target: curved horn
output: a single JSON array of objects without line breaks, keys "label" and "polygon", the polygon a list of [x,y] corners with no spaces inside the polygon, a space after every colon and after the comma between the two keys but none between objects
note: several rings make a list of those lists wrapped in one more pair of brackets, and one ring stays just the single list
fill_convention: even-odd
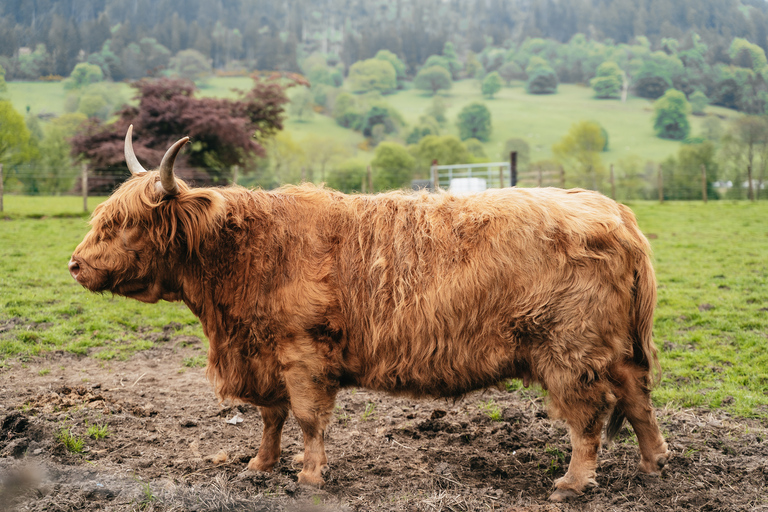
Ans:
[{"label": "curved horn", "polygon": [[126,133],[124,150],[125,158],[128,168],[132,175],[138,175],[148,172],[140,164],[135,155],[132,145],[132,125],[130,125]]},{"label": "curved horn", "polygon": [[189,137],[184,137],[172,145],[165,154],[161,162],[159,170],[161,183],[166,194],[170,195],[174,195],[178,193],[178,189],[173,170],[174,162],[180,149],[189,141]]}]

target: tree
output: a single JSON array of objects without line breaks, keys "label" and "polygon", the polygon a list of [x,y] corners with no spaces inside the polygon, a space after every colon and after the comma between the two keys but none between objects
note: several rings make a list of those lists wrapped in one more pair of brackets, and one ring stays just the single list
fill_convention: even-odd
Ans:
[{"label": "tree", "polygon": [[296,184],[307,178],[302,171],[302,167],[306,164],[306,155],[301,144],[295,141],[291,136],[289,132],[281,131],[269,140],[266,145],[268,158],[272,164],[273,175],[275,180],[275,185],[281,185],[289,183]]},{"label": "tree", "polygon": [[599,124],[592,121],[580,121],[572,125],[566,135],[551,147],[556,158],[570,170],[573,177],[572,181],[579,186],[600,191],[605,172],[600,155],[605,145],[605,139]]},{"label": "tree", "polygon": [[453,79],[457,79],[459,73],[461,69],[461,65],[458,59],[453,43],[448,40],[444,45],[442,53],[443,57],[446,59],[451,75]]},{"label": "tree", "polygon": [[341,126],[348,128],[356,129],[358,126],[362,118],[362,114],[354,96],[346,92],[338,95],[336,98],[333,110],[333,116],[337,123]]},{"label": "tree", "polygon": [[464,143],[458,138],[452,135],[444,135],[442,136],[430,135],[421,139],[417,145],[409,147],[409,150],[416,160],[416,171],[415,176],[421,177],[425,177],[429,176],[431,163],[436,159],[440,165],[448,165],[466,163],[470,161],[471,157]]},{"label": "tree", "polygon": [[690,106],[683,93],[674,89],[670,89],[660,98],[654,104],[654,129],[658,137],[663,138],[677,140],[685,139],[690,134],[690,125],[687,117],[690,110]]},{"label": "tree", "polygon": [[388,50],[382,49],[375,55],[375,59],[383,60],[389,62],[393,67],[396,73],[397,88],[402,88],[406,77],[406,67],[402,60],[394,53]]},{"label": "tree", "polygon": [[499,75],[503,78],[507,86],[510,86],[512,80],[519,79],[517,80],[523,79],[525,75],[520,67],[516,62],[512,61],[508,61],[501,66],[498,70]]},{"label": "tree", "polygon": [[452,87],[452,82],[450,72],[444,67],[438,65],[434,65],[430,67],[425,67],[420,70],[414,80],[414,86],[419,89],[426,90],[431,90],[433,95],[437,93],[438,90],[449,89]]},{"label": "tree", "polygon": [[362,184],[366,177],[366,164],[363,160],[355,158],[343,161],[333,166],[328,175],[327,185],[333,189],[348,193],[360,192],[362,189]]},{"label": "tree", "polygon": [[[5,182],[9,177],[11,168],[15,166],[32,160],[37,156],[35,150],[36,148],[32,145],[30,133],[25,123],[24,119],[13,107],[10,101],[4,100],[0,100],[0,164],[5,165],[5,171],[2,178]],[[21,182],[25,181],[22,176]]]},{"label": "tree", "polygon": [[64,81],[64,89],[80,89],[90,84],[102,81],[104,77],[103,72],[99,66],[87,63],[80,63],[76,65],[68,79]]},{"label": "tree", "polygon": [[365,137],[373,137],[374,126],[381,125],[384,133],[388,134],[397,132],[403,123],[400,114],[393,108],[385,104],[378,104],[372,106],[364,115],[360,123],[359,128]]},{"label": "tree", "polygon": [[412,179],[415,165],[415,160],[402,145],[394,142],[382,142],[377,146],[374,158],[371,162],[371,165],[375,171],[373,178],[373,184],[375,189],[379,191],[409,187]]},{"label": "tree", "polygon": [[528,170],[530,161],[530,146],[523,138],[511,138],[504,142],[504,147],[500,156],[502,161],[507,161],[510,159],[510,155],[513,151],[517,153],[517,165],[519,171],[524,172]]},{"label": "tree", "polygon": [[689,99],[691,104],[692,114],[702,116],[700,115],[705,115],[705,109],[709,103],[709,100],[705,94],[702,91],[698,90],[691,95]]},{"label": "tree", "polygon": [[712,184],[718,177],[719,170],[715,158],[715,147],[711,142],[707,141],[702,143],[681,145],[677,153],[677,157],[671,156],[663,162],[661,168],[664,186],[664,198],[671,200],[702,200],[701,166],[705,166],[707,185],[707,195],[710,200],[718,198]]},{"label": "tree", "polygon": [[2,65],[0,65],[0,94],[6,93],[7,91],[7,86],[6,82],[5,77],[6,72]]},{"label": "tree", "polygon": [[655,61],[650,60],[645,62],[640,70],[635,77],[634,86],[635,93],[641,97],[649,99],[656,99],[661,97],[668,89],[672,88],[672,79],[666,71]]},{"label": "tree", "polygon": [[311,134],[301,141],[301,145],[304,150],[305,154],[310,155],[306,163],[308,167],[312,168],[312,175],[321,182],[325,182],[327,178],[326,174],[327,168],[341,159],[349,156],[349,151],[347,147],[339,141],[339,137],[323,136],[319,136]]},{"label": "tree", "polygon": [[491,122],[491,114],[487,107],[481,103],[475,102],[464,107],[459,113],[457,123],[460,133],[460,139],[465,140],[471,138],[475,138],[486,143],[489,140],[492,127]]},{"label": "tree", "polygon": [[392,64],[387,60],[375,59],[368,59],[354,63],[350,68],[348,78],[350,85],[352,91],[358,93],[366,92],[375,90],[383,93],[387,93],[392,91],[397,88],[396,71]]},{"label": "tree", "polygon": [[199,51],[192,49],[187,49],[178,52],[170,61],[170,69],[179,77],[197,82],[204,80],[212,74],[212,67],[210,61]]},{"label": "tree", "polygon": [[[128,125],[134,124],[134,150],[141,161],[159,162],[167,148],[182,135],[189,135],[194,142],[177,160],[178,175],[206,183],[221,183],[229,180],[231,167],[236,164],[245,170],[251,158],[267,156],[262,142],[283,129],[284,106],[288,101],[285,88],[308,83],[296,74],[262,79],[255,78],[253,88],[234,99],[194,98],[195,88],[193,82],[172,79],[142,80],[132,84],[138,93],[138,105],[125,108],[118,113],[118,119],[113,123],[105,125],[92,119],[82,132],[72,139],[73,156],[88,160],[96,175],[103,174],[114,175],[114,166],[125,169],[122,153],[123,142]],[[105,178],[101,180],[93,180],[95,188],[103,192],[111,190],[118,180]]]},{"label": "tree", "polygon": [[620,67],[614,62],[610,61],[606,61],[597,68],[597,76],[591,80],[590,83],[595,92],[595,97],[600,99],[617,98],[620,96],[624,79],[624,74]]},{"label": "tree", "polygon": [[444,99],[438,96],[434,96],[431,101],[425,112],[427,116],[429,116],[435,120],[439,125],[444,125],[447,121],[446,114],[447,106]]},{"label": "tree", "polygon": [[538,57],[532,57],[529,66],[525,69],[529,78],[525,88],[529,94],[552,94],[557,92],[558,80],[557,75],[553,68],[545,61]]},{"label": "tree", "polygon": [[[70,154],[71,148],[68,140],[87,119],[85,115],[80,113],[67,113],[51,120],[46,128],[39,146],[40,157],[37,164],[43,175],[30,178],[35,181],[34,188],[38,193],[50,195],[63,193],[72,190],[80,173],[80,166],[75,164]],[[28,190],[31,184],[27,183]]]},{"label": "tree", "polygon": [[503,83],[501,78],[498,72],[495,71],[488,74],[485,78],[482,83],[482,94],[492,99],[495,94],[502,88]]},{"label": "tree", "polygon": [[288,109],[289,115],[300,121],[308,121],[314,114],[313,106],[314,107],[313,95],[310,89],[306,87],[301,87],[296,89],[290,97],[290,103]]}]

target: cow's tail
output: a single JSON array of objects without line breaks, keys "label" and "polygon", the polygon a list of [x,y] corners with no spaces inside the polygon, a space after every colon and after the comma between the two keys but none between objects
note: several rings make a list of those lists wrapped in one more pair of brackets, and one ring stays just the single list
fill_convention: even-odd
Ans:
[{"label": "cow's tail", "polygon": [[[630,337],[632,344],[632,363],[641,372],[645,370],[641,382],[636,383],[648,390],[660,380],[661,372],[657,351],[652,337],[654,308],[656,303],[656,282],[650,256],[650,246],[637,227],[635,228],[642,243],[642,250],[638,251],[635,267],[631,317]],[[610,441],[617,435],[624,423],[625,415],[619,402],[614,409],[607,423],[606,430],[606,437]],[[631,375],[638,375],[633,371]]]}]

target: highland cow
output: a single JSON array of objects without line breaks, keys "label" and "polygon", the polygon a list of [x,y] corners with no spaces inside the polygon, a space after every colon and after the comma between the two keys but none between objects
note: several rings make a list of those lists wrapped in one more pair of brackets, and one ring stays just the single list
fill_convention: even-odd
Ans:
[{"label": "highland cow", "polygon": [[249,190],[238,187],[193,189],[173,175],[173,161],[188,137],[171,146],[157,171],[144,171],[133,153],[130,127],[124,144],[127,162],[133,176],[92,213],[91,230],[75,251],[68,266],[74,279],[93,292],[108,291],[147,302],[183,301],[200,320],[210,343],[207,372],[219,396],[258,405],[264,425],[260,449],[247,468],[270,472],[279,458],[282,428],[291,411],[305,436],[299,483],[322,486],[322,471],[327,464],[323,436],[339,389],[354,386],[417,397],[456,397],[512,378],[537,383],[548,390],[551,412],[569,425],[573,453],[566,475],[556,481],[552,500],[564,500],[594,485],[603,424],[610,439],[628,418],[636,433],[641,453],[640,471],[658,474],[670,455],[656,422],[649,392],[659,365],[651,335],[656,293],[649,247],[629,209],[597,193],[581,190],[507,188],[459,197],[443,192],[434,194],[393,192],[376,195],[348,195],[309,185],[285,187],[275,191]]}]

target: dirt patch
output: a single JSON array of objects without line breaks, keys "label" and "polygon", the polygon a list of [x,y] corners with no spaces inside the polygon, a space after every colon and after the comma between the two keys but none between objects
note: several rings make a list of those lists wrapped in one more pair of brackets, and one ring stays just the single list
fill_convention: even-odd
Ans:
[{"label": "dirt patch", "polygon": [[[409,400],[355,389],[341,393],[325,439],[330,466],[323,490],[298,487],[292,457],[302,451],[302,437],[296,422],[289,419],[283,438],[283,453],[274,474],[245,472],[247,461],[257,453],[262,425],[257,409],[247,405],[219,405],[201,369],[183,363],[203,353],[199,340],[172,336],[172,328],[159,338],[159,347],[138,354],[127,361],[106,362],[59,353],[4,369],[0,381],[0,504],[19,510],[170,510],[441,511],[480,510],[556,512],[560,511],[649,510],[768,511],[768,424],[731,417],[721,412],[660,410],[659,421],[674,454],[661,479],[636,473],[639,458],[635,436],[627,429],[599,456],[598,487],[566,504],[547,503],[554,479],[563,475],[570,458],[570,444],[564,424],[549,419],[542,398],[532,391],[507,392],[495,389],[473,394],[458,402]],[[80,454],[66,449],[61,432],[84,441]],[[89,429],[105,431],[108,437],[88,436]]]}]

